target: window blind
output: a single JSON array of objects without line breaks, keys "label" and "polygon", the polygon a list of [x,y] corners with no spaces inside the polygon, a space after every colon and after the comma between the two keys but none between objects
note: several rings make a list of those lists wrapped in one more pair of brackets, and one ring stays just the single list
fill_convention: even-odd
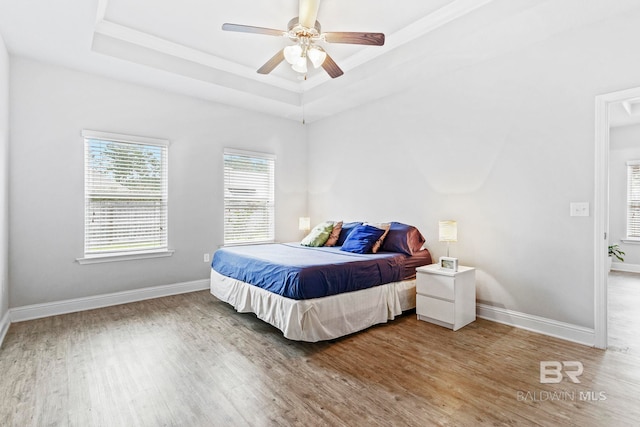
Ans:
[{"label": "window blind", "polygon": [[232,244],[274,242],[274,222],[275,202],[274,198],[275,156],[268,154],[249,152],[225,149],[224,154],[224,245]]},{"label": "window blind", "polygon": [[117,254],[168,250],[167,212],[167,160],[168,142],[149,138],[142,138],[130,137],[130,141],[120,135],[84,131],[85,151],[85,256],[104,254]]},{"label": "window blind", "polygon": [[627,238],[640,238],[640,160],[627,161]]}]

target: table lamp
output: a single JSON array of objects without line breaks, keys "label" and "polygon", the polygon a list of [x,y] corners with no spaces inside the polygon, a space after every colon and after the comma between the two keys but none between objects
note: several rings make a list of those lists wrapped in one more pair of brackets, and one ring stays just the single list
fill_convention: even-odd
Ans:
[{"label": "table lamp", "polygon": [[453,220],[444,220],[439,222],[439,242],[447,242],[447,257],[449,257],[449,248],[450,242],[457,242],[457,222]]},{"label": "table lamp", "polygon": [[299,217],[299,230],[304,232],[307,233],[309,232],[310,228],[310,218],[308,217]]}]

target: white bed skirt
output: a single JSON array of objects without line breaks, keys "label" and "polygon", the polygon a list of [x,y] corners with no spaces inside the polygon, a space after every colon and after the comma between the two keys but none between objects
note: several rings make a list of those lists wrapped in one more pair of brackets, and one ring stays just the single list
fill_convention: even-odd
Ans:
[{"label": "white bed skirt", "polygon": [[314,342],[341,337],[393,319],[404,311],[414,308],[416,299],[415,280],[395,282],[358,291],[307,300],[296,300],[283,297],[242,281],[224,276],[211,269],[211,294],[221,300],[230,304],[240,313],[248,312],[255,313],[257,317],[281,330],[287,339]]}]

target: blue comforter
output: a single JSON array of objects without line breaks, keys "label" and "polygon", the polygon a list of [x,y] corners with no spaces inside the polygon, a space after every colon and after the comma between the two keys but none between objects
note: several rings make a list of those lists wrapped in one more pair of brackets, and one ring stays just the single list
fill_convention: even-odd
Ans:
[{"label": "blue comforter", "polygon": [[295,243],[224,247],[215,252],[212,264],[214,270],[225,276],[237,279],[291,299],[310,299],[363,289],[404,279],[404,266],[407,256],[398,253],[384,252],[373,254],[358,254],[341,251],[339,247],[306,247]]}]

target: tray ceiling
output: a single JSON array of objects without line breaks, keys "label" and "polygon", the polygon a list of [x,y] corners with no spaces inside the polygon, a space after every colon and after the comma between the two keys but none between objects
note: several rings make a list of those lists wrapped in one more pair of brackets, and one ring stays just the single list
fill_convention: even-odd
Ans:
[{"label": "tray ceiling", "polygon": [[66,0],[48,1],[0,0],[0,31],[11,53],[80,70],[298,120],[314,121],[411,87],[411,79],[425,79],[502,54],[574,27],[635,6],[631,0],[613,2],[589,2],[587,8],[582,0],[405,0],[401,3],[384,0],[322,0],[318,17],[324,31],[357,31],[386,33],[386,43],[382,47],[333,44],[322,45],[345,72],[340,78],[330,79],[322,69],[310,70],[305,81],[284,62],[267,76],[255,71],[274,54],[289,43],[286,38],[221,31],[221,25],[226,22],[286,30],[288,20],[297,15],[298,0],[237,0],[230,2],[195,0]]}]

